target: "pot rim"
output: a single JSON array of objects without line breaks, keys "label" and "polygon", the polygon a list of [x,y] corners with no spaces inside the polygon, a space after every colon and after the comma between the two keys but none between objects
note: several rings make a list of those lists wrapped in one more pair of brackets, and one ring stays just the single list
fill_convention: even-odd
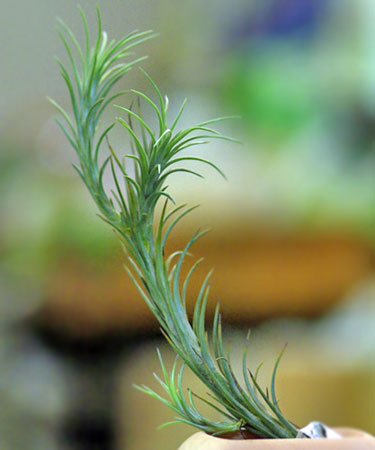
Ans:
[{"label": "pot rim", "polygon": [[[356,439],[360,438],[375,439],[372,435],[364,431],[358,429],[347,427],[335,427],[334,430],[338,432],[345,439]],[[217,436],[210,435],[202,431],[195,434],[205,435],[209,438],[214,439],[219,439],[222,441],[232,442],[236,440],[242,441],[251,440],[253,439],[230,439],[224,438]],[[261,439],[260,441],[264,443],[265,442],[275,441],[280,440],[288,442],[289,441],[294,441],[297,439],[287,438],[285,439]],[[335,440],[335,438],[331,438],[328,440]],[[257,438],[253,440],[258,440]]]},{"label": "pot rim", "polygon": [[219,449],[224,450],[235,449],[242,450],[250,448],[259,449],[264,449],[264,445],[266,449],[300,449],[303,442],[303,448],[315,450],[318,448],[325,449],[338,449],[337,444],[340,443],[340,448],[348,450],[359,450],[359,448],[369,450],[375,450],[375,438],[368,433],[357,429],[343,427],[333,428],[344,437],[341,439],[330,438],[326,439],[261,439],[233,440],[210,435],[202,431],[196,433],[191,436],[179,447],[179,450],[205,449],[210,450]]}]

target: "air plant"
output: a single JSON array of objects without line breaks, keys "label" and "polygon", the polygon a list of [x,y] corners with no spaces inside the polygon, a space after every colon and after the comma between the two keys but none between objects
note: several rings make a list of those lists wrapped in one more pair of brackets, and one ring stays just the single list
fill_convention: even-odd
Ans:
[{"label": "air plant", "polygon": [[[61,21],[59,33],[66,50],[71,70],[58,60],[61,73],[68,89],[72,111],[71,115],[51,99],[65,121],[56,120],[78,156],[79,163],[74,166],[98,208],[102,219],[112,227],[126,251],[128,264],[127,270],[141,296],[157,319],[166,339],[176,353],[177,358],[171,370],[167,370],[158,351],[163,377],[155,376],[164,392],[165,397],[146,386],[137,386],[140,390],[162,401],[178,415],[173,423],[186,423],[208,433],[220,434],[239,430],[270,438],[295,438],[298,432],[297,428],[286,419],[280,410],[275,391],[275,378],[281,355],[274,366],[269,389],[264,390],[257,381],[258,369],[253,374],[247,367],[248,336],[243,354],[241,380],[234,374],[229,353],[224,348],[222,333],[222,321],[218,305],[214,315],[211,334],[207,332],[205,314],[209,290],[210,272],[204,280],[196,300],[192,319],[187,315],[186,300],[189,281],[201,261],[194,262],[185,279],[181,281],[181,268],[192,245],[204,235],[206,231],[196,231],[184,249],[166,257],[166,243],[172,230],[193,208],[175,205],[166,185],[167,180],[172,173],[187,172],[199,178],[200,174],[183,166],[186,161],[195,161],[210,166],[221,174],[220,169],[211,161],[191,155],[188,151],[192,146],[205,144],[213,139],[232,140],[210,127],[227,117],[205,121],[185,129],[177,129],[186,103],[185,99],[175,119],[168,118],[168,101],[148,74],[142,71],[153,89],[156,101],[134,88],[127,92],[136,97],[136,104],[147,104],[154,111],[157,128],[145,122],[140,108],[116,106],[121,116],[108,126],[98,125],[104,111],[122,92],[112,93],[114,86],[129,70],[144,58],[128,61],[132,48],[155,36],[151,31],[131,33],[118,41],[108,41],[106,32],[102,31],[101,17],[98,10],[98,35],[92,46],[85,16],[80,9],[85,33],[85,46],[81,48],[69,27]],[[200,399],[222,414],[223,421],[210,420],[199,412],[192,389],[185,390],[182,385],[184,369],[187,365],[209,390],[209,398]],[[109,143],[108,134],[116,123],[130,136],[130,150],[123,156],[119,156]],[[102,181],[105,171],[110,171],[116,188],[111,192],[107,191]],[[109,147],[109,156],[102,157],[104,143]],[[161,216],[155,215],[155,207],[162,202]],[[133,167],[134,175],[130,176],[129,167]]]}]

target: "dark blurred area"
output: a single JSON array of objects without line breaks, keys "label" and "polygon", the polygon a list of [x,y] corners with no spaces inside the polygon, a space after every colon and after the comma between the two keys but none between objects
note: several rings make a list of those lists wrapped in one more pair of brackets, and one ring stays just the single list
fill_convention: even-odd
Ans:
[{"label": "dark blurred area", "polygon": [[[196,228],[215,227],[196,247],[193,256],[206,258],[191,287],[190,309],[205,272],[215,266],[208,317],[219,300],[234,353],[240,354],[248,327],[254,329],[253,348],[254,367],[262,358],[272,363],[286,341],[289,345],[279,373],[280,405],[290,419],[303,427],[309,420],[321,420],[333,425],[354,426],[375,433],[375,286],[374,282],[375,42],[375,3],[371,0],[295,0],[172,2],[99,0],[104,27],[110,37],[118,38],[135,29],[154,29],[160,36],[136,50],[150,57],[142,64],[169,97],[173,116],[186,96],[189,100],[183,122],[183,126],[217,116],[238,115],[240,119],[224,123],[220,131],[240,139],[244,144],[216,143],[193,152],[210,158],[228,175],[228,183],[208,169],[202,181],[183,176],[171,180],[171,191],[178,203],[201,204],[171,238],[169,251],[181,249]],[[157,324],[123,270],[125,258],[111,231],[101,222],[88,195],[71,166],[75,156],[52,117],[55,113],[44,98],[49,95],[65,106],[69,103],[53,57],[65,55],[55,29],[57,15],[71,26],[80,41],[83,37],[79,14],[74,1],[4,2],[0,19],[1,86],[0,119],[0,440],[3,450],[140,450],[174,449],[194,430],[180,426],[159,430],[155,427],[173,418],[173,413],[132,388],[132,383],[154,385],[152,373],[160,371],[155,352],[157,345],[171,362],[174,355],[163,342]],[[121,83],[121,88],[136,88],[153,94],[136,68]],[[95,9],[91,0],[81,1],[93,36],[96,32]],[[115,129],[110,141],[119,153],[130,151],[123,135]],[[189,373],[185,381],[196,391],[206,393]],[[132,98],[126,97],[121,101],[128,107]]]}]

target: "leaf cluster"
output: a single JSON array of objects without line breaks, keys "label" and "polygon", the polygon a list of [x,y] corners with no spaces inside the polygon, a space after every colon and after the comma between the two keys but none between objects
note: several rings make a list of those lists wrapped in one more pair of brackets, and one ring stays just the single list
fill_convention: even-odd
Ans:
[{"label": "leaf cluster", "polygon": [[[180,369],[177,359],[169,374],[159,353],[163,377],[155,376],[168,397],[163,397],[146,386],[137,386],[141,390],[160,400],[176,412],[176,422],[187,423],[207,432],[219,434],[244,428],[261,436],[274,438],[295,437],[298,430],[281,414],[275,392],[275,377],[280,358],[276,362],[272,376],[270,394],[258,385],[257,373],[253,374],[247,370],[247,344],[243,356],[242,382],[238,380],[232,369],[229,352],[225,351],[222,336],[221,317],[217,306],[213,322],[211,340],[206,329],[205,313],[209,292],[210,272],[203,282],[195,304],[193,317],[190,322],[186,309],[186,300],[189,281],[202,260],[196,261],[182,281],[181,269],[192,245],[206,232],[197,230],[183,250],[165,257],[165,246],[170,233],[183,217],[193,209],[174,205],[174,200],[167,191],[166,181],[172,173],[185,172],[200,177],[200,173],[183,167],[186,161],[195,161],[209,165],[222,174],[219,168],[209,160],[186,154],[186,150],[214,139],[233,140],[212,129],[211,125],[228,118],[214,119],[177,131],[177,127],[185,106],[186,99],[173,121],[168,120],[168,98],[163,96],[153,80],[144,72],[155,93],[156,101],[134,89],[130,91],[136,98],[137,108],[117,106],[118,110],[125,115],[115,120],[130,137],[130,151],[120,158],[109,143],[108,134],[114,123],[98,133],[99,120],[103,112],[121,93],[111,94],[112,88],[142,57],[126,63],[132,48],[154,36],[151,31],[131,33],[121,40],[108,42],[107,35],[103,31],[98,10],[98,35],[92,47],[85,15],[81,12],[86,36],[85,49],[81,49],[72,31],[61,21],[60,35],[66,50],[71,67],[71,76],[64,64],[58,61],[62,76],[67,86],[72,107],[72,116],[52,100],[66,122],[57,120],[65,135],[76,151],[79,159],[76,169],[98,207],[102,218],[115,230],[126,250],[129,262],[128,271],[144,300],[156,317],[166,338],[182,362]],[[213,421],[201,415],[195,403],[192,391],[184,392],[182,380],[185,366],[188,366],[210,391],[210,399],[200,399],[222,414],[224,421]],[[142,118],[141,104],[148,105],[154,113],[157,125],[156,130]],[[108,170],[112,175],[116,188],[108,194],[103,183],[103,174]],[[111,154],[104,159],[100,157],[102,145],[106,139]],[[164,202],[160,218],[155,220],[155,207],[162,198]],[[134,176],[129,175],[129,163],[134,167]]]}]

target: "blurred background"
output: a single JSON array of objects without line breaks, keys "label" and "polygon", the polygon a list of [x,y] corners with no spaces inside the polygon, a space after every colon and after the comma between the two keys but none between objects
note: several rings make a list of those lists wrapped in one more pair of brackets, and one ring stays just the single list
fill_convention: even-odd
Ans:
[{"label": "blurred background", "polygon": [[[142,65],[170,98],[172,114],[187,96],[189,101],[181,124],[188,125],[217,116],[237,114],[241,119],[220,125],[220,131],[240,139],[244,144],[215,143],[195,152],[209,157],[225,171],[228,181],[207,169],[204,181],[180,176],[171,181],[171,190],[177,202],[201,205],[171,237],[170,250],[181,249],[197,227],[214,226],[214,230],[196,246],[193,257],[206,256],[201,271],[192,282],[191,303],[208,268],[215,267],[208,316],[219,299],[234,355],[240,355],[249,326],[253,329],[249,366],[266,361],[262,382],[269,383],[269,370],[285,343],[289,343],[279,371],[278,394],[284,413],[300,427],[315,419],[334,425],[355,426],[375,434],[375,320],[374,243],[375,3],[371,0],[232,0],[181,1],[99,0],[104,28],[111,37],[119,38],[135,29],[154,29],[161,36],[137,48],[138,55],[150,55]],[[51,117],[56,113],[46,100],[47,94],[67,107],[67,95],[53,56],[65,56],[56,32],[56,15],[64,19],[82,42],[83,33],[75,0],[2,1],[0,20],[0,219],[0,440],[2,450],[137,450],[173,450],[195,430],[180,425],[157,431],[158,425],[173,418],[174,414],[133,388],[132,383],[155,385],[152,372],[160,372],[155,350],[158,346],[168,362],[174,356],[162,339],[158,327],[122,269],[125,258],[111,231],[96,216],[94,205],[71,166],[75,155]],[[120,88],[136,88],[153,95],[140,72],[135,68],[125,79]],[[95,1],[81,0],[93,36],[96,32]],[[129,151],[126,137],[116,128],[111,138],[118,153]],[[206,392],[188,372],[185,380],[196,392]],[[120,103],[128,107],[132,98],[124,96]]]}]

